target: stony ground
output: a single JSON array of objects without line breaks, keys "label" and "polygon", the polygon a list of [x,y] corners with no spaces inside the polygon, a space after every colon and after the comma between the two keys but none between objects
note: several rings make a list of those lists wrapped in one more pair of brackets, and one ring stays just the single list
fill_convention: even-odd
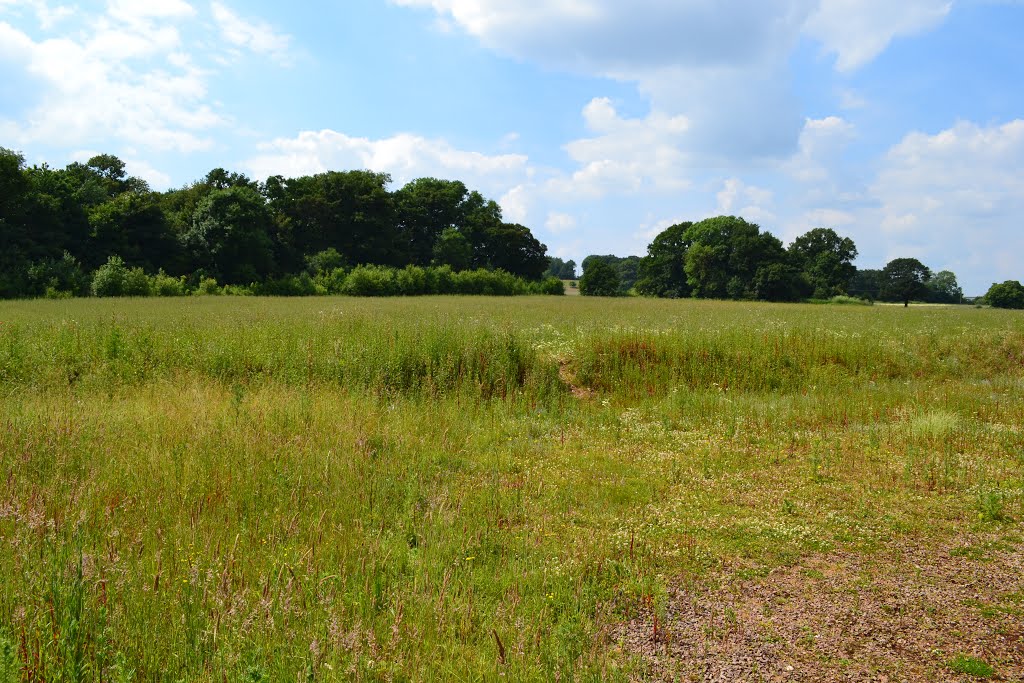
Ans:
[{"label": "stony ground", "polygon": [[980,680],[950,664],[959,656],[975,658],[993,667],[989,680],[1024,681],[1024,540],[1014,536],[962,539],[941,549],[895,542],[872,554],[831,553],[753,579],[741,571],[718,577],[717,585],[677,586],[660,621],[652,612],[630,623],[615,636],[620,646],[642,659],[642,680],[689,681],[954,681]]}]

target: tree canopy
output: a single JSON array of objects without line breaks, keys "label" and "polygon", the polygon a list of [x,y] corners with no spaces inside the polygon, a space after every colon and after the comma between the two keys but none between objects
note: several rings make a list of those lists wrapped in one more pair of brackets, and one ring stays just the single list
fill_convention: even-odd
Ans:
[{"label": "tree canopy", "polygon": [[392,191],[390,175],[366,170],[334,171],[292,178],[274,176],[261,183],[223,168],[215,168],[195,183],[165,192],[153,192],[143,180],[129,176],[124,161],[106,153],[58,170],[45,165],[28,167],[20,154],[0,147],[0,289],[0,297],[37,296],[47,289],[68,293],[82,293],[81,278],[102,267],[109,284],[103,291],[115,291],[122,272],[165,272],[174,277],[215,278],[222,284],[248,285],[305,272],[312,274],[365,265],[401,268],[407,265],[449,267],[453,273],[487,268],[538,282],[550,265],[546,248],[525,225],[504,222],[500,206],[459,181],[423,177]]},{"label": "tree canopy", "polygon": [[996,308],[1017,309],[1024,309],[1024,286],[1018,281],[1009,280],[1002,283],[993,284],[986,294],[985,298],[988,304]]},{"label": "tree canopy", "polygon": [[928,294],[927,284],[931,277],[931,270],[918,260],[913,258],[899,258],[891,261],[883,268],[881,278],[881,297],[903,302],[905,307],[914,299],[924,299]]},{"label": "tree canopy", "polygon": [[584,296],[593,296],[610,297],[619,295],[620,282],[618,274],[615,268],[603,259],[597,259],[591,261],[585,269],[582,277],[579,282],[580,294]]}]

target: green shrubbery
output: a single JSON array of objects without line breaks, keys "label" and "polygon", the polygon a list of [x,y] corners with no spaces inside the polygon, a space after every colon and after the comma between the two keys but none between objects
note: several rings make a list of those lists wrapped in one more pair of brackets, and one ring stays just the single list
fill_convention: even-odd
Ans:
[{"label": "green shrubbery", "polygon": [[51,298],[91,294],[98,297],[140,296],[158,296],[167,297],[193,295],[273,296],[290,297],[336,295],[367,297],[414,296],[448,294],[506,296],[537,294],[564,295],[564,284],[556,278],[548,278],[535,283],[499,270],[493,271],[483,269],[455,272],[448,265],[424,267],[410,265],[400,269],[383,266],[363,265],[350,270],[340,267],[321,271],[314,275],[304,272],[297,275],[286,275],[247,285],[222,285],[212,278],[198,275],[190,282],[187,278],[170,276],[161,270],[155,275],[149,276],[140,268],[128,268],[120,257],[113,256],[93,274],[90,285],[73,286],[65,283],[73,282],[72,276],[40,276],[40,282],[47,286],[38,293]]}]

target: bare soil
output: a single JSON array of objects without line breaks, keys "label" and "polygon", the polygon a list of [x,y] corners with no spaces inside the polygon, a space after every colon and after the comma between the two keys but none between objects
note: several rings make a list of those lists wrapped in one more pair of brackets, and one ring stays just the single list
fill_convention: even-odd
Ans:
[{"label": "bare soil", "polygon": [[652,612],[624,625],[616,635],[621,647],[642,662],[637,680],[668,681],[967,681],[980,679],[955,671],[949,663],[960,654],[982,660],[996,670],[989,680],[1024,681],[1024,541],[1011,537],[963,538],[943,548],[916,546],[904,541],[867,554],[833,552],[752,579],[734,571],[695,586],[675,588],[660,624]]}]

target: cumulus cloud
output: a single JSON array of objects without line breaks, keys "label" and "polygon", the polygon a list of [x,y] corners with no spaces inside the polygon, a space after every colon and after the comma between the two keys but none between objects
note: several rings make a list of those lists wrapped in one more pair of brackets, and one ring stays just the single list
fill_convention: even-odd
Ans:
[{"label": "cumulus cloud", "polygon": [[[728,161],[788,157],[796,148],[803,123],[788,61],[803,36],[819,41],[826,52],[837,54],[837,68],[848,72],[878,56],[893,39],[932,28],[949,13],[950,0],[907,0],[895,3],[881,0],[636,0],[627,4],[616,0],[528,0],[511,4],[503,0],[392,0],[395,4],[429,9],[496,51],[550,66],[636,83],[651,100],[652,109],[668,117],[686,116],[693,131],[689,152]],[[589,175],[604,176],[622,169],[590,168]]]},{"label": "cumulus cloud", "polygon": [[[13,144],[110,148],[111,142],[158,151],[192,152],[213,146],[212,131],[228,121],[208,100],[207,83],[211,73],[196,65],[193,55],[206,54],[184,40],[181,33],[187,25],[193,28],[200,13],[186,0],[108,0],[103,11],[86,16],[80,9],[77,29],[62,31],[58,37],[43,37],[0,21],[0,66],[10,79],[22,79],[31,86],[22,91],[18,109],[0,120],[0,130]],[[266,50],[279,57],[288,43],[264,24],[240,21],[231,38],[253,50]],[[44,36],[58,18],[66,18],[72,11],[61,7],[52,8],[45,0],[0,0],[0,11],[29,8],[38,16]]]},{"label": "cumulus cloud", "polygon": [[469,186],[499,196],[510,188],[527,181],[533,172],[526,156],[515,154],[488,155],[456,148],[446,141],[405,134],[375,140],[351,136],[331,130],[303,132],[293,138],[283,138],[259,145],[260,153],[243,164],[254,176],[264,178],[272,175],[299,176],[324,172],[329,170],[364,169],[390,173],[396,183],[401,184],[423,176],[462,179]]},{"label": "cumulus cloud", "polygon": [[719,215],[736,215],[741,216],[753,222],[762,223],[773,220],[776,215],[769,209],[774,200],[774,192],[767,189],[747,184],[737,178],[731,178],[724,181],[722,190],[717,193],[718,205],[714,214]]},{"label": "cumulus cloud", "polygon": [[222,123],[222,118],[204,103],[206,91],[201,73],[195,68],[170,69],[165,65],[148,65],[134,69],[131,60],[145,60],[180,46],[180,37],[174,28],[143,20],[131,24],[122,22],[109,15],[94,22],[91,31],[79,38],[60,38],[37,41],[6,23],[0,23],[0,44],[13,46],[13,50],[0,52],[0,59],[17,69],[24,69],[42,89],[41,100],[20,120],[3,122],[19,144],[43,143],[68,145],[95,144],[109,138],[152,149],[190,151],[210,146],[203,132]]},{"label": "cumulus cloud", "polygon": [[610,194],[635,192],[646,189],[683,190],[689,185],[686,175],[687,159],[680,145],[690,128],[689,121],[683,116],[668,116],[660,112],[654,112],[644,119],[621,118],[610,99],[597,97],[584,107],[582,114],[586,126],[595,136],[572,141],[565,146],[568,156],[580,166],[572,175],[553,178],[547,183],[546,190],[549,194],[570,197],[601,197]]},{"label": "cumulus cloud", "polygon": [[[876,218],[886,245],[896,245],[936,267],[975,272],[973,287],[979,291],[989,283],[981,281],[987,278],[996,281],[1019,276],[1019,254],[1024,253],[1024,234],[1014,228],[1024,210],[1024,120],[986,127],[965,121],[936,134],[911,133],[889,151],[875,182],[870,185],[870,195],[879,202]],[[903,256],[890,246],[886,257]]]}]

